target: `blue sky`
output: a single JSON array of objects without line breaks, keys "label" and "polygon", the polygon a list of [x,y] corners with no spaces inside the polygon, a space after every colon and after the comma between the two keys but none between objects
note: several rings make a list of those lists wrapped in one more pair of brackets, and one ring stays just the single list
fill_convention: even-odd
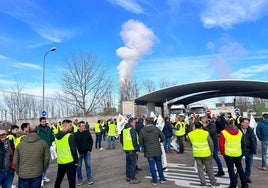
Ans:
[{"label": "blue sky", "polygon": [[180,0],[73,0],[63,1],[41,0],[0,0],[0,89],[5,90],[15,88],[15,78],[25,83],[24,91],[41,96],[42,86],[42,64],[44,53],[54,45],[57,50],[48,54],[46,58],[46,95],[52,94],[59,89],[59,76],[64,66],[65,57],[71,52],[92,52],[112,74],[115,80],[119,82],[120,78],[133,76],[139,79],[148,79],[156,81],[165,80],[180,84],[199,81],[225,79],[268,80],[268,0],[238,0],[234,1],[228,0]]}]

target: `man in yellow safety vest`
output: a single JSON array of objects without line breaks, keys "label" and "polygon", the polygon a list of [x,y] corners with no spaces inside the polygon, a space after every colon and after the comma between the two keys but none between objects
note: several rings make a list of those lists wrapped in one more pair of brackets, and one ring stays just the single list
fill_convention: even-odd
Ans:
[{"label": "man in yellow safety vest", "polygon": [[243,169],[241,159],[242,161],[242,138],[243,134],[234,124],[234,120],[232,119],[228,121],[227,127],[223,130],[221,132],[219,138],[219,146],[221,154],[223,155],[227,166],[230,180],[230,184],[229,188],[236,188],[237,181],[237,177],[234,171],[234,165],[235,165],[241,181],[242,187],[243,188],[247,188],[248,186],[247,182],[246,181],[246,177]]},{"label": "man in yellow safety vest", "polygon": [[177,116],[176,119],[176,123],[174,128],[175,132],[175,135],[177,138],[179,148],[177,149],[177,153],[182,154],[184,151],[184,146],[183,141],[186,131],[186,123],[182,121],[181,120],[180,116]]},{"label": "man in yellow safety vest", "polygon": [[208,131],[202,129],[202,123],[198,121],[195,124],[195,130],[191,131],[188,135],[189,140],[193,150],[193,155],[195,159],[197,166],[198,173],[201,183],[201,187],[206,187],[206,180],[203,169],[204,165],[212,186],[210,187],[218,187],[219,185],[216,181],[213,169],[213,166],[212,155],[214,147],[213,146],[213,142],[210,136]]},{"label": "man in yellow safety vest", "polygon": [[69,188],[75,188],[76,186],[76,170],[78,163],[79,160],[78,155],[76,144],[74,136],[72,132],[72,121],[70,120],[65,120],[62,122],[63,126],[63,131],[61,131],[56,135],[55,139],[57,155],[57,160],[58,166],[57,177],[55,183],[55,188],[60,188],[61,183],[66,173],[67,173],[67,176],[69,184]]}]

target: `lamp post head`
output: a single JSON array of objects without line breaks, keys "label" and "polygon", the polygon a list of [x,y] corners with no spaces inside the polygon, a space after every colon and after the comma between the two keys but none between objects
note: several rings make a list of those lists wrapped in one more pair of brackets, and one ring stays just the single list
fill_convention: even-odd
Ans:
[{"label": "lamp post head", "polygon": [[50,51],[55,51],[56,49],[56,47],[53,47],[48,50]]}]

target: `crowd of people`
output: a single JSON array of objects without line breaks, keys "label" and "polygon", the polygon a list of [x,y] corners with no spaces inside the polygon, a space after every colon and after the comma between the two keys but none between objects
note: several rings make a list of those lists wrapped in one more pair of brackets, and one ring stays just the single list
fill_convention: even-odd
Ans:
[{"label": "crowd of people", "polygon": [[[208,176],[211,184],[209,187],[218,187],[220,186],[215,177],[220,177],[225,175],[222,162],[219,156],[219,152],[223,157],[228,171],[230,182],[229,188],[236,188],[239,176],[242,188],[247,188],[249,183],[252,183],[251,176],[253,157],[257,149],[257,141],[256,137],[261,141],[262,163],[258,170],[267,171],[266,156],[268,145],[268,113],[263,114],[263,120],[259,122],[256,128],[256,136],[253,130],[249,125],[250,119],[241,117],[240,113],[237,113],[235,118],[228,112],[227,117],[223,114],[218,117],[208,115],[204,117],[191,117],[187,123],[185,116],[177,115],[173,122],[168,116],[163,119],[163,126],[158,125],[162,123],[155,117],[128,118],[121,130],[118,128],[116,119],[110,119],[106,121],[99,120],[92,126],[92,130],[87,122],[77,120],[73,121],[66,119],[61,122],[48,124],[45,117],[39,118],[40,124],[36,126],[29,123],[23,123],[20,127],[13,124],[8,132],[4,130],[0,129],[0,186],[7,188],[11,188],[15,173],[18,175],[18,188],[39,188],[51,180],[46,176],[53,151],[58,165],[56,180],[54,184],[54,188],[59,188],[66,173],[70,188],[81,186],[84,182],[90,185],[94,184],[91,172],[91,167],[90,162],[93,145],[95,143],[95,149],[104,150],[103,141],[107,140],[106,150],[112,150],[116,148],[116,140],[120,140],[122,148],[125,153],[126,164],[125,169],[126,181],[132,184],[137,184],[141,182],[136,176],[136,171],[140,169],[138,165],[138,155],[141,151],[147,159],[152,179],[151,181],[152,185],[162,184],[167,181],[164,174],[166,167],[167,160],[166,153],[176,153],[183,156],[187,142],[192,148],[192,154],[196,162],[198,174],[200,181],[200,187],[207,187],[208,184],[205,177],[204,169]],[[82,175],[82,164],[84,160],[86,172],[86,182]],[[213,172],[213,158],[218,166],[217,172]],[[245,156],[245,168],[242,164],[242,157]],[[92,138],[91,131],[95,134],[95,141]],[[176,144],[171,140],[175,140]],[[52,150],[53,146],[56,150]]]}]

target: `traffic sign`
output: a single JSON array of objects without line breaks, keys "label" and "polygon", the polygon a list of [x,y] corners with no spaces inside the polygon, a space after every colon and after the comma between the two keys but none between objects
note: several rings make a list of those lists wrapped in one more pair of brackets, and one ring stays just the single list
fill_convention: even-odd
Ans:
[{"label": "traffic sign", "polygon": [[240,114],[240,110],[241,109],[237,108],[233,111],[237,114]]},{"label": "traffic sign", "polygon": [[46,117],[47,114],[46,111],[42,111],[42,117]]}]

